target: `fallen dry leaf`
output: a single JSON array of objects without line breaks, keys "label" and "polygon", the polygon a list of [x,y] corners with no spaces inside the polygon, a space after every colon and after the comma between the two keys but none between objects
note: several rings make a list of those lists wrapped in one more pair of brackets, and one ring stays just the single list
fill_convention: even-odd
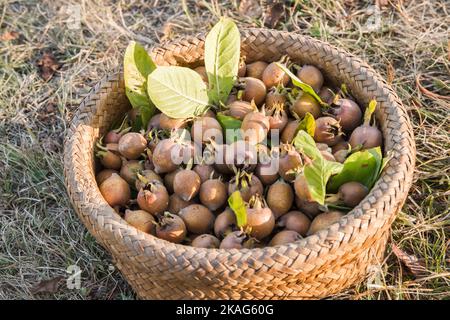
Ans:
[{"label": "fallen dry leaf", "polygon": [[37,64],[40,68],[40,73],[42,78],[46,81],[50,80],[55,72],[59,69],[61,65],[57,62],[53,54],[46,51],[38,61]]},{"label": "fallen dry leaf", "polygon": [[395,70],[391,63],[388,63],[387,66],[387,82],[391,85],[395,77]]},{"label": "fallen dry leaf", "polygon": [[8,41],[17,39],[19,37],[19,33],[15,31],[6,31],[8,32],[4,32],[0,37],[0,40],[3,41]]},{"label": "fallen dry leaf", "polygon": [[166,22],[163,27],[162,31],[163,35],[161,38],[162,41],[164,41],[172,38],[173,36],[173,24],[169,22]]},{"label": "fallen dry leaf", "polygon": [[241,15],[246,16],[253,18],[256,18],[262,15],[262,9],[259,3],[259,1],[255,0],[241,0],[239,6],[238,10]]},{"label": "fallen dry leaf", "polygon": [[415,256],[407,253],[402,250],[396,245],[393,242],[392,246],[392,250],[393,252],[400,261],[410,270],[413,275],[417,278],[421,277],[427,274],[427,270],[422,262]]},{"label": "fallen dry leaf", "polygon": [[44,139],[40,140],[40,143],[44,151],[45,150],[47,152],[56,152],[60,151],[61,147],[61,143],[57,137],[53,137],[49,136],[51,137],[45,137]]},{"label": "fallen dry leaf", "polygon": [[344,5],[350,7],[355,7],[356,5],[356,0],[344,0]]},{"label": "fallen dry leaf", "polygon": [[378,7],[384,7],[389,5],[389,1],[387,0],[376,0],[375,2]]},{"label": "fallen dry leaf", "polygon": [[56,103],[50,102],[46,105],[45,110],[48,114],[54,113],[55,112],[57,108],[55,104]]},{"label": "fallen dry leaf", "polygon": [[276,2],[268,7],[266,11],[266,15],[264,20],[264,24],[269,27],[271,28],[275,28],[284,14],[285,10],[285,8],[283,4],[279,2]]},{"label": "fallen dry leaf", "polygon": [[55,104],[56,103],[50,102],[48,104],[42,107],[38,110],[37,119],[40,121],[50,123],[54,123],[56,120],[56,114],[57,108]]},{"label": "fallen dry leaf", "polygon": [[450,96],[446,96],[434,93],[422,86],[421,81],[421,74],[418,74],[416,78],[416,84],[418,88],[422,93],[431,98],[436,99],[450,101]]},{"label": "fallen dry leaf", "polygon": [[50,279],[46,280],[42,280],[31,288],[30,292],[34,295],[40,293],[52,293],[50,294],[56,293],[61,283],[64,278],[63,276],[57,276],[57,277]]}]

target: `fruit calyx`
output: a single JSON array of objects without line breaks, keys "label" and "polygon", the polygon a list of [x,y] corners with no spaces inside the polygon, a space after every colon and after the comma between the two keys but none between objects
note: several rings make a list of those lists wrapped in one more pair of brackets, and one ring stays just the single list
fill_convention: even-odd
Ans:
[{"label": "fruit calyx", "polygon": [[242,171],[234,167],[235,177],[235,184],[236,190],[245,189],[243,188],[248,188],[251,182],[252,176],[252,174],[245,171]]},{"label": "fruit calyx", "polygon": [[153,222],[154,224],[159,226],[162,228],[169,226],[175,218],[173,214],[168,211],[164,211],[162,214],[158,215],[158,221]]},{"label": "fruit calyx", "polygon": [[125,117],[119,127],[115,129],[113,129],[106,133],[102,138],[106,143],[118,143],[118,142],[123,135],[127,133],[131,130],[131,126],[128,125],[127,117]]},{"label": "fruit calyx", "polygon": [[117,143],[112,143],[104,144],[102,138],[96,143],[96,151],[95,155],[100,158],[105,157],[108,152],[112,152],[118,156],[118,147]]},{"label": "fruit calyx", "polygon": [[268,207],[266,202],[264,198],[260,195],[253,195],[250,199],[248,203],[249,204],[249,208],[256,209],[260,209]]}]

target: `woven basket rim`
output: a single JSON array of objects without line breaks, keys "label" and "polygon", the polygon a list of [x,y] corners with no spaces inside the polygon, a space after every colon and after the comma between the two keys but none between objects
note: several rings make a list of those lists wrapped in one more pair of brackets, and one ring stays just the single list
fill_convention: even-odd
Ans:
[{"label": "woven basket rim", "polygon": [[[372,205],[382,198],[380,185],[386,183],[385,179],[387,170],[394,169],[393,164],[388,163],[367,197],[359,204],[336,223],[316,233],[296,242],[278,246],[248,249],[218,249],[196,248],[187,245],[175,244],[138,230],[128,224],[124,219],[120,219],[120,227],[125,229],[134,228],[137,242],[152,241],[146,245],[161,247],[170,247],[176,249],[180,255],[198,252],[218,252],[222,255],[234,255],[239,251],[241,259],[252,259],[253,254],[257,252],[264,256],[275,256],[279,250],[285,251],[289,248],[293,249],[301,247],[306,248],[310,246],[329,246],[328,241],[333,240],[336,235],[344,231],[349,221],[358,218],[366,218],[369,224],[372,220],[370,215],[373,211]],[[395,107],[408,120],[403,123],[410,132],[412,132],[408,116],[400,101],[392,89],[370,66],[354,55],[327,43],[304,35],[282,31],[254,28],[242,28],[240,33],[249,34],[263,30],[275,35],[289,35],[309,42],[317,46],[325,47],[331,51],[335,50],[343,54],[373,75],[373,80],[378,86],[387,90],[390,100],[395,101],[396,105],[388,107]],[[190,39],[204,39],[205,33],[190,37],[182,37],[164,42],[151,50],[152,54],[158,53],[161,46],[175,46],[181,41],[190,41]],[[66,184],[70,190],[73,186],[73,182],[67,177],[73,177],[70,173],[73,168],[69,167],[73,164],[66,148],[65,153],[65,168]],[[410,182],[414,164],[410,167],[401,166],[402,174],[409,179],[398,182],[406,184],[406,193],[410,186]],[[97,93],[96,88],[101,86],[97,85],[83,100],[81,106],[89,104],[91,97]],[[406,195],[405,192],[396,194],[394,206],[403,202]],[[342,244],[351,241],[350,237],[340,238],[338,246],[333,245],[330,250],[339,248]],[[412,138],[407,143],[409,147],[409,152],[413,160],[415,147]],[[97,185],[94,180],[94,187],[99,197],[99,201],[103,205],[109,206],[100,194]],[[117,72],[122,72],[117,70],[102,79],[99,84],[117,76]],[[405,141],[393,144],[390,149],[394,152],[397,145],[404,147]],[[142,249],[137,246],[128,246],[129,249],[142,253]],[[82,106],[77,111],[76,118],[85,111]],[[109,215],[117,215],[110,206]],[[384,209],[385,216],[395,214]],[[66,146],[71,143],[70,136],[67,136]],[[105,229],[100,231],[107,234],[113,231]],[[109,234],[105,238],[114,238],[114,234]],[[383,140],[387,138],[383,129]]]}]

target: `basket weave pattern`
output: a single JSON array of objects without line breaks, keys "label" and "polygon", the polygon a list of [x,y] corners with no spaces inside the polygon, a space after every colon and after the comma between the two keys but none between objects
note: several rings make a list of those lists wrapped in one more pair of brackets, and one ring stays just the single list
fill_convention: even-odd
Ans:
[{"label": "basket weave pattern", "polygon": [[[411,184],[415,158],[415,149],[412,130],[406,110],[393,91],[372,68],[351,54],[314,39],[296,34],[262,29],[243,29],[242,34],[242,54],[250,61],[260,60],[274,61],[287,54],[293,62],[318,66],[329,80],[336,84],[345,83],[360,104],[365,106],[374,97],[378,103],[375,116],[385,137],[383,143],[385,152],[389,151],[392,157],[379,180],[365,199],[338,223],[298,242],[276,247],[238,250],[202,249],[170,243],[139,231],[125,222],[104,200],[99,191],[95,181],[94,145],[96,140],[109,129],[112,123],[123,115],[130,107],[124,92],[123,76],[120,71],[113,73],[97,84],[81,104],[69,128],[66,140],[64,157],[66,184],[73,205],[82,221],[99,242],[111,253],[116,264],[140,298],[155,299],[218,299],[321,298],[340,291],[364,279],[371,267],[381,263],[388,238],[390,226],[406,197]],[[165,43],[152,50],[151,54],[158,65],[174,65],[195,66],[203,63],[204,35]]]}]

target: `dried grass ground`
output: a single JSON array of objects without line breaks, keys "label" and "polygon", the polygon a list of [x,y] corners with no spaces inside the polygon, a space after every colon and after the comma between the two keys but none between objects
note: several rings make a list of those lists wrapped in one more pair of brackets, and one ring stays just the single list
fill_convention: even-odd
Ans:
[{"label": "dried grass ground", "polygon": [[[128,42],[133,39],[150,46],[164,38],[207,30],[221,14],[236,18],[240,26],[260,26],[278,17],[266,15],[266,0],[260,8],[259,1],[245,1],[257,5],[243,15],[247,9],[236,1],[121,1],[16,1],[0,0],[0,243],[0,299],[134,299],[133,292],[113,266],[109,256],[94,240],[79,221],[71,207],[64,189],[62,169],[62,140],[69,120],[83,97],[96,82],[121,61],[122,54]],[[346,299],[450,299],[449,241],[450,125],[449,117],[450,49],[448,26],[450,22],[450,3],[444,0],[430,1],[382,1],[380,27],[370,31],[365,27],[370,16],[368,8],[372,1],[286,1],[287,12],[280,17],[277,28],[310,35],[344,48],[366,60],[389,80],[408,108],[415,132],[417,147],[417,166],[414,185],[406,202],[393,226],[392,239],[385,262],[366,283],[332,298]],[[44,52],[51,52],[62,66],[49,81],[42,80],[37,64]],[[75,264],[82,269],[81,289],[69,290],[64,284],[67,266]],[[68,21],[70,10],[79,14],[80,24]],[[52,280],[36,287],[43,278]]]}]

